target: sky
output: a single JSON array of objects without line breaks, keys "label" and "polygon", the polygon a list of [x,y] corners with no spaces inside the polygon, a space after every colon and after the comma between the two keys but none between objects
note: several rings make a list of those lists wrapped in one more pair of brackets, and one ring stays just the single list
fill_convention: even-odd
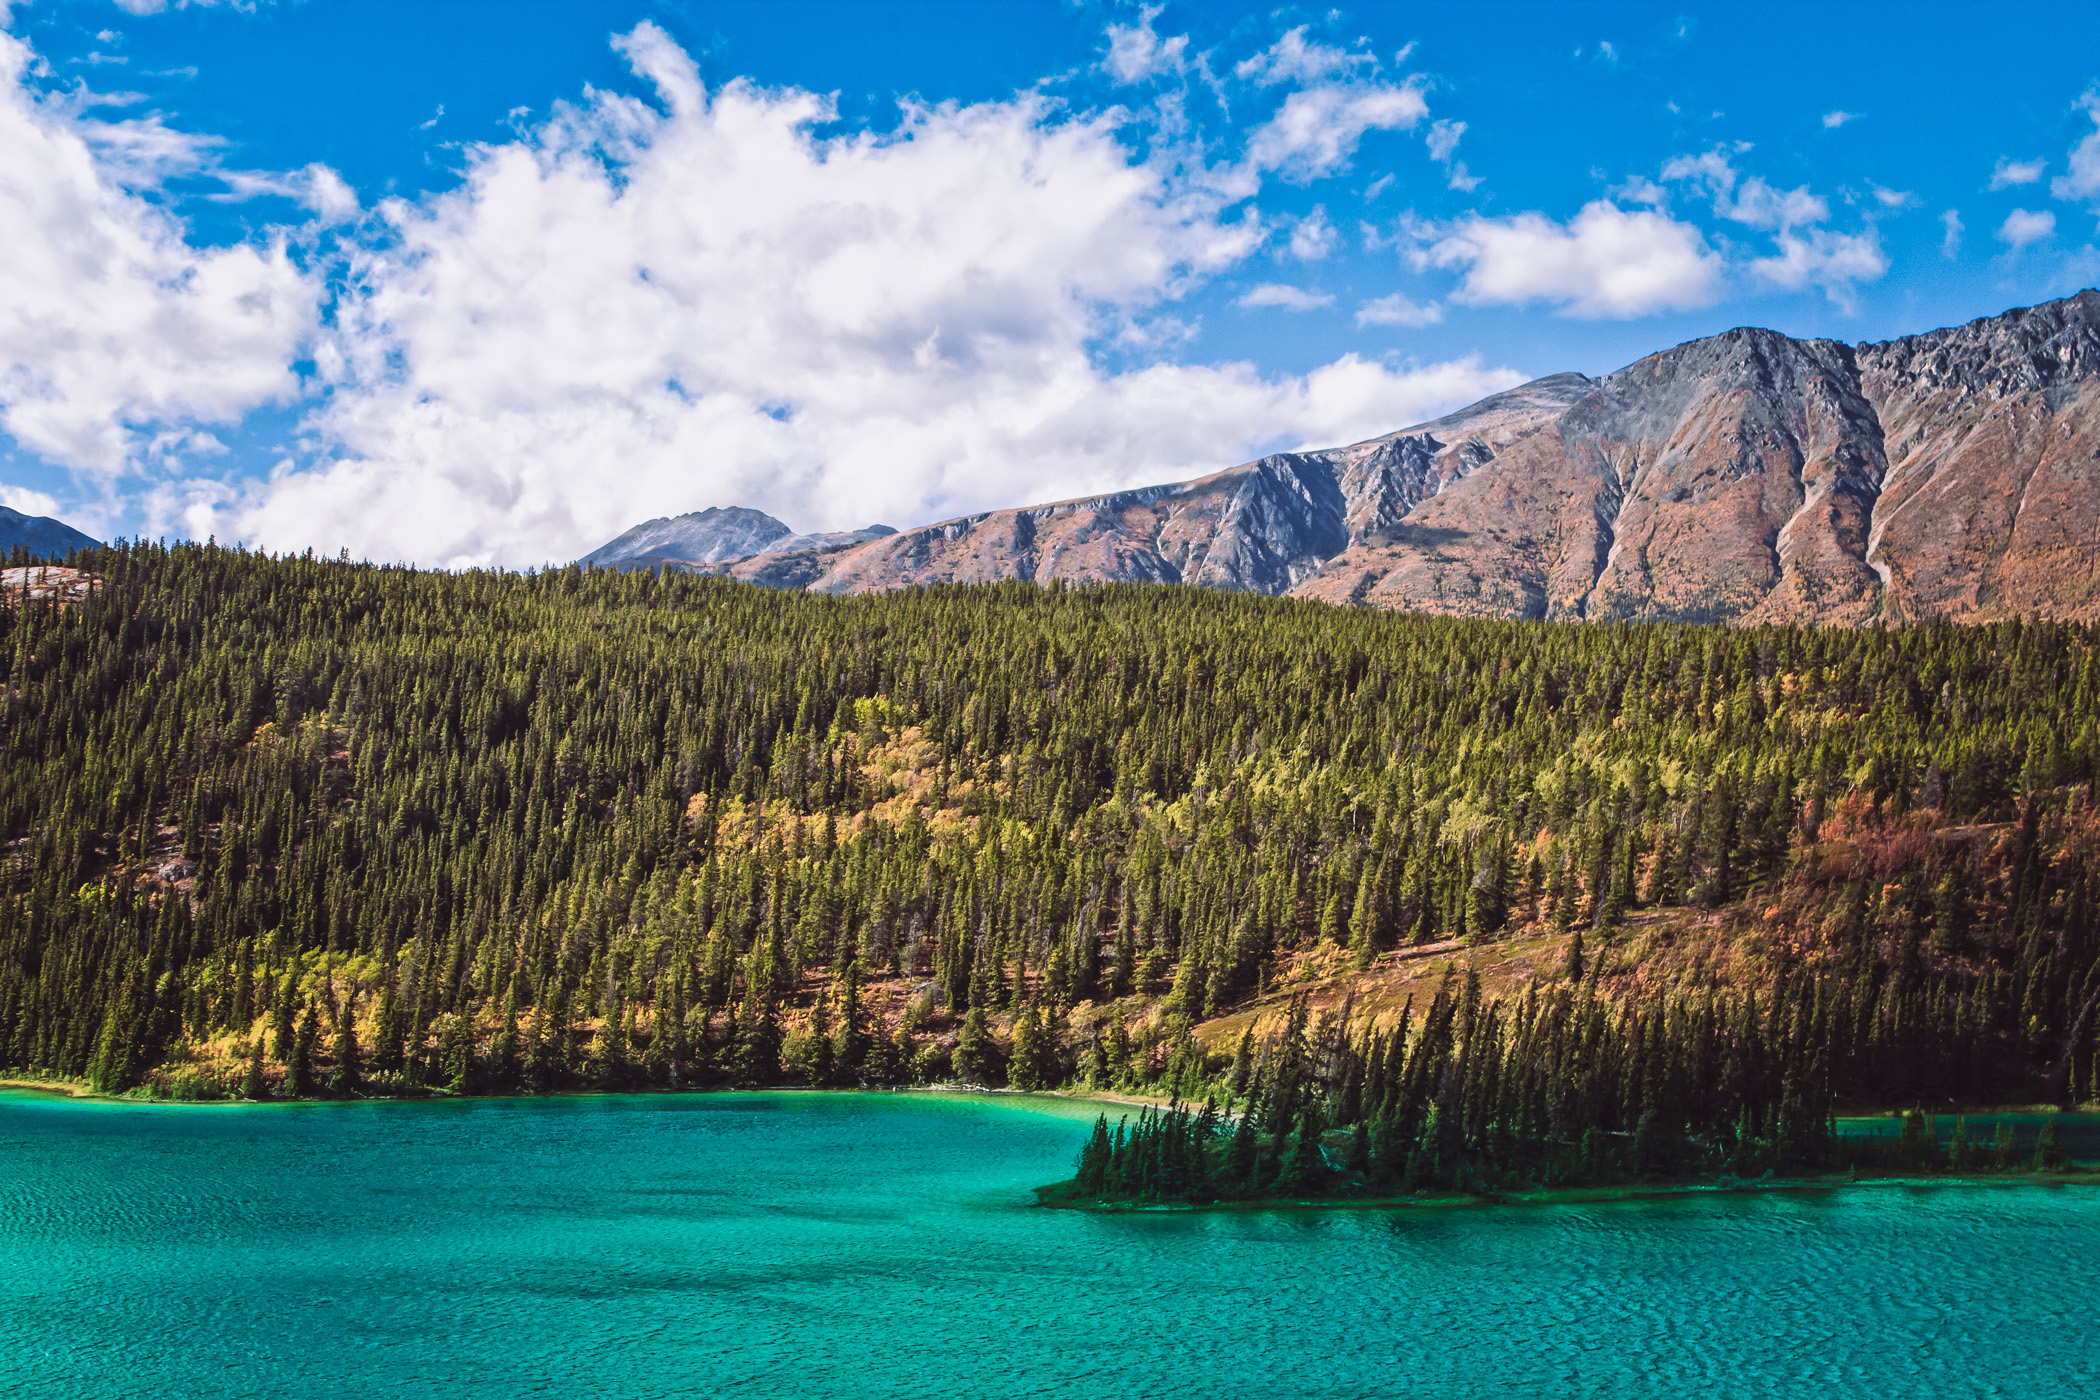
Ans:
[{"label": "sky", "polygon": [[719,505],[753,505],[802,530],[898,525],[1199,475],[1276,450],[1336,445],[1399,429],[1545,373],[1606,373],[1655,350],[1745,324],[1857,343],[1959,323],[2100,283],[2100,6],[1489,4],[1265,8],[1075,0],[240,0],[0,0],[0,503],[107,537],[190,538],[433,566],[530,568],[579,556],[641,520]]}]

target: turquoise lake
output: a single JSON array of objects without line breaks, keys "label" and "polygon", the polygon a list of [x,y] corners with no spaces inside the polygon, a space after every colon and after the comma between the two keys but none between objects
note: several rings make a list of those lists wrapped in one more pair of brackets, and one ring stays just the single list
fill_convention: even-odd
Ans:
[{"label": "turquoise lake", "polygon": [[1895,1187],[1616,1203],[1384,1212],[1092,1215],[1034,1209],[1029,1187],[1066,1175],[1094,1110],[1068,1101],[985,1096],[751,1094],[296,1106],[148,1106],[0,1095],[0,1395],[67,1396],[972,1396],[2005,1395],[2033,1400],[2100,1393],[2100,1190],[2026,1185]]}]

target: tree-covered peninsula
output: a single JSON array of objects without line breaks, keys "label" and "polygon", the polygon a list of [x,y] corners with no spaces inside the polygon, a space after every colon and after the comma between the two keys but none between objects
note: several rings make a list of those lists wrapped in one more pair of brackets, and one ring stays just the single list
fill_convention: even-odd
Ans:
[{"label": "tree-covered peninsula", "polygon": [[1203,1161],[1270,1184],[1328,1170],[1389,1184],[1484,1186],[1831,1166],[1840,1108],[2080,1101],[2094,1095],[2100,686],[2091,627],[2038,623],[1884,631],[1519,623],[1414,617],[1173,587],[942,586],[839,599],[652,572],[453,573],[141,544],[75,555],[80,587],[8,596],[0,621],[0,1070],[158,1096],[268,1098],[782,1084],[1091,1086],[1211,1107],[1145,1119],[1095,1149],[1095,1163],[1178,1160],[1201,1124]]}]

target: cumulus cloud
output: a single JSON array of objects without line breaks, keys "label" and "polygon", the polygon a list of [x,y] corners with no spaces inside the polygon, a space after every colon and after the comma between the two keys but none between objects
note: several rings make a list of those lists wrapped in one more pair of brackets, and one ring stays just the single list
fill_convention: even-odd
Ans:
[{"label": "cumulus cloud", "polygon": [[2048,239],[2055,234],[2056,218],[2052,211],[2031,211],[2021,208],[2014,208],[1996,232],[1997,239],[2008,245],[2010,250],[2017,252],[2031,244]]},{"label": "cumulus cloud", "polygon": [[2002,157],[1996,163],[1989,187],[1992,191],[2036,183],[2042,179],[2048,162],[2044,160],[2016,161]]},{"label": "cumulus cloud", "polygon": [[1426,142],[1431,158],[1439,162],[1448,161],[1455,152],[1467,128],[1467,124],[1461,121],[1439,120],[1433,123]]},{"label": "cumulus cloud", "polygon": [[148,16],[162,13],[169,10],[226,8],[250,13],[256,9],[259,0],[113,0],[117,7],[135,16]]},{"label": "cumulus cloud", "polygon": [[1330,294],[1318,293],[1289,284],[1263,283],[1255,286],[1238,298],[1235,304],[1243,308],[1278,308],[1295,311],[1307,311],[1331,305],[1334,299]]},{"label": "cumulus cloud", "polygon": [[30,516],[54,516],[59,510],[58,502],[47,494],[27,488],[10,486],[0,482],[0,505]]},{"label": "cumulus cloud", "polygon": [[1592,201],[1565,225],[1534,212],[1494,220],[1475,214],[1441,231],[1418,255],[1424,264],[1465,273],[1453,299],[1469,304],[1549,304],[1572,316],[1621,318],[1707,305],[1718,295],[1724,264],[1697,227],[1653,209],[1627,211],[1608,200]]},{"label": "cumulus cloud", "polygon": [[1704,188],[1711,197],[1715,213],[1724,219],[1762,229],[1786,229],[1799,225],[1825,222],[1830,215],[1827,203],[1804,186],[1784,191],[1774,188],[1759,176],[1742,180],[1733,165],[1721,151],[1711,151],[1699,156],[1678,157],[1666,162],[1661,171],[1664,180],[1688,181]]},{"label": "cumulus cloud", "polygon": [[353,189],[332,169],[324,164],[312,163],[300,170],[286,173],[221,170],[216,176],[226,187],[226,193],[211,198],[224,201],[240,201],[262,196],[276,196],[289,199],[309,210],[324,224],[333,225],[355,218],[361,207]]},{"label": "cumulus cloud", "polygon": [[211,165],[213,144],[172,131],[154,117],[107,123],[89,117],[82,93],[40,95],[28,81],[36,57],[19,38],[0,32],[0,226],[8,231],[0,266],[0,426],[23,446],[56,463],[109,478],[137,464],[158,426],[233,422],[259,404],[290,398],[299,388],[289,364],[317,327],[318,288],[288,257],[282,242],[200,250],[187,244],[181,223],[136,189]]},{"label": "cumulus cloud", "polygon": [[1947,209],[1940,217],[1943,228],[1942,255],[1952,260],[1958,256],[1965,227],[1957,209]]},{"label": "cumulus cloud", "polygon": [[654,103],[595,91],[506,143],[468,148],[460,187],[419,201],[383,201],[368,219],[386,232],[354,253],[334,323],[315,353],[330,394],[307,426],[331,447],[321,459],[212,500],[168,500],[191,525],[272,548],[314,547],[445,565],[524,564],[570,557],[646,517],[730,502],[766,507],[802,528],[895,522],[1193,474],[1272,448],[1369,436],[1464,403],[1522,378],[1471,359],[1420,367],[1348,357],[1305,375],[1265,376],[1246,364],[1105,369],[1097,347],[1161,337],[1175,296],[1255,252],[1268,232],[1172,161],[1142,161],[1117,139],[1118,115],[1071,114],[1038,92],[976,105],[909,106],[893,133],[818,134],[832,112],[821,96],[734,82],[709,92],[688,54],[647,22],[621,39],[621,53],[657,90]]},{"label": "cumulus cloud", "polygon": [[1306,39],[1309,27],[1301,25],[1287,33],[1268,49],[1235,65],[1234,76],[1265,86],[1288,82],[1315,83],[1336,76],[1377,69],[1375,56],[1325,45]]},{"label": "cumulus cloud", "polygon": [[1302,261],[1318,261],[1329,255],[1338,245],[1339,233],[1327,219],[1324,208],[1318,205],[1311,213],[1292,223],[1288,244],[1291,255]]},{"label": "cumulus cloud", "polygon": [[1163,38],[1154,31],[1153,22],[1162,12],[1161,6],[1143,6],[1136,25],[1110,24],[1107,28],[1108,49],[1103,66],[1117,83],[1124,85],[1136,84],[1157,76],[1184,71],[1187,63],[1188,36],[1180,35]]},{"label": "cumulus cloud", "polygon": [[1275,172],[1292,183],[1306,183],[1347,169],[1364,135],[1373,130],[1412,129],[1427,113],[1427,103],[1417,79],[1398,84],[1378,79],[1379,66],[1374,55],[1325,45],[1307,39],[1308,26],[1298,26],[1262,52],[1235,65],[1234,75],[1261,88],[1287,84],[1298,85],[1267,120],[1248,135],[1246,161],[1254,172]]},{"label": "cumulus cloud", "polygon": [[1816,228],[1801,231],[1785,230],[1776,235],[1777,253],[1750,261],[1749,270],[1757,278],[1784,289],[1795,291],[1812,284],[1823,290],[1833,303],[1848,311],[1854,307],[1854,290],[1859,283],[1877,280],[1887,271],[1888,263],[1876,230],[1871,227],[1859,234],[1847,234]]},{"label": "cumulus cloud", "polygon": [[1440,323],[1443,318],[1443,308],[1433,303],[1425,305],[1415,303],[1403,295],[1396,293],[1362,303],[1355,314],[1355,323],[1360,328],[1373,325],[1423,327]]},{"label": "cumulus cloud", "polygon": [[1860,114],[1839,109],[1825,113],[1822,117],[1822,125],[1827,129],[1835,129],[1859,118]]},{"label": "cumulus cloud", "polygon": [[2095,86],[2082,95],[2078,104],[2095,123],[2095,131],[2086,135],[2068,154],[2068,173],[2052,181],[2051,192],[2056,198],[2065,200],[2100,201],[2100,86]]},{"label": "cumulus cloud", "polygon": [[1482,178],[1471,174],[1463,162],[1458,162],[1454,158],[1458,144],[1467,129],[1467,124],[1461,121],[1439,120],[1433,123],[1427,139],[1427,146],[1431,157],[1445,167],[1448,187],[1468,194],[1482,183]]},{"label": "cumulus cloud", "polygon": [[1345,170],[1367,131],[1413,128],[1427,113],[1427,103],[1418,86],[1376,82],[1348,84],[1322,84],[1291,92],[1277,112],[1248,137],[1247,157],[1255,169],[1274,171],[1290,182],[1303,183]]},{"label": "cumulus cloud", "polygon": [[[1700,155],[1679,157],[1664,163],[1662,179],[1688,183],[1709,197],[1717,217],[1772,234],[1774,253],[1747,261],[1746,269],[1754,279],[1789,291],[1816,285],[1834,305],[1848,311],[1854,309],[1858,283],[1880,279],[1889,265],[1873,226],[1853,235],[1820,227],[1830,219],[1829,204],[1805,185],[1789,190],[1777,189],[1759,176],[1742,177],[1725,152],[1717,149]],[[1880,202],[1893,208],[1907,201],[1908,195],[1892,191]]]}]

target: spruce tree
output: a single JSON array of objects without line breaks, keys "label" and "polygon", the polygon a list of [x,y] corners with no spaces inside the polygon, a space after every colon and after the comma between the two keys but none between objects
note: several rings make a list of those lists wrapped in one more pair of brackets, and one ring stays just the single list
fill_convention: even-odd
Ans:
[{"label": "spruce tree", "polygon": [[2039,1134],[2031,1168],[2038,1172],[2054,1172],[2062,1170],[2066,1164],[2067,1158],[2060,1140],[2056,1118],[2053,1114],[2044,1124]]},{"label": "spruce tree", "polygon": [[259,1102],[265,1097],[266,1091],[264,1072],[263,1038],[259,1032],[252,1039],[242,1086],[242,1097],[252,1102]]},{"label": "spruce tree", "polygon": [[354,1000],[346,999],[335,1011],[335,1035],[331,1049],[331,1065],[328,1087],[331,1093],[347,1095],[356,1092],[363,1083],[359,1048],[355,1032]]},{"label": "spruce tree", "polygon": [[966,1083],[988,1086],[995,1084],[996,1069],[995,1051],[983,1006],[972,1006],[965,1017],[954,1052],[954,1071]]},{"label": "spruce tree", "polygon": [[315,1005],[309,1001],[299,1019],[286,1064],[285,1093],[290,1098],[307,1098],[313,1096],[314,1088],[312,1065],[320,1034],[319,1014]]}]

